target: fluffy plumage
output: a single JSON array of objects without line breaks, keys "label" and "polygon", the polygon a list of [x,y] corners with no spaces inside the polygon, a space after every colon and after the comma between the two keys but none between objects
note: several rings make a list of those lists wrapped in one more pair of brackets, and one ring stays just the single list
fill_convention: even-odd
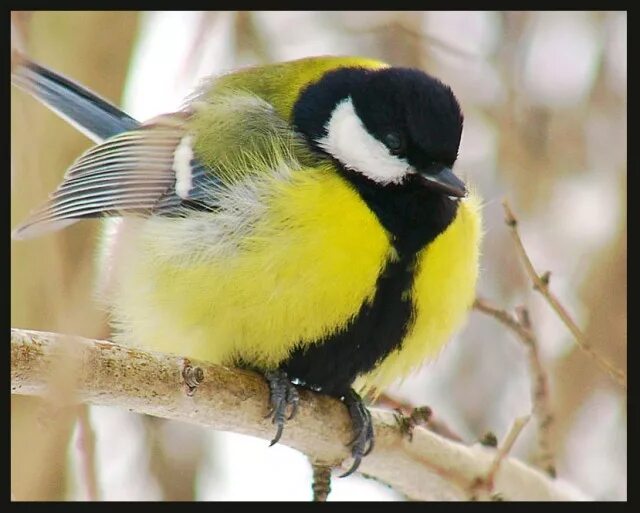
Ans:
[{"label": "fluffy plumage", "polygon": [[[118,341],[225,364],[243,363],[264,370],[280,369],[302,384],[344,398],[357,378],[358,389],[374,393],[416,368],[424,359],[435,355],[459,326],[474,297],[481,232],[479,203],[472,194],[461,200],[466,188],[452,173],[462,130],[462,112],[450,89],[425,73],[362,58],[323,57],[246,69],[211,80],[191,98],[183,110],[140,124],[85,90],[29,62],[15,71],[14,82],[51,104],[64,115],[86,125],[95,138],[110,137],[80,157],[69,170],[50,202],[14,233],[24,237],[56,229],[86,217],[123,216],[116,229],[111,224],[104,250],[103,296],[110,309]],[[362,443],[354,454],[358,462],[364,451]],[[73,110],[89,102],[90,112]]]}]

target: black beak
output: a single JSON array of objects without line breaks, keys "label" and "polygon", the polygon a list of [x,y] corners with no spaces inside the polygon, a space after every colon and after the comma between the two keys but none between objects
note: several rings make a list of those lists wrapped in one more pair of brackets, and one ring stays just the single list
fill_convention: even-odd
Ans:
[{"label": "black beak", "polygon": [[452,171],[449,167],[439,164],[433,164],[426,169],[418,171],[418,175],[425,186],[432,189],[454,197],[461,198],[466,196],[467,192],[464,182],[454,175]]}]

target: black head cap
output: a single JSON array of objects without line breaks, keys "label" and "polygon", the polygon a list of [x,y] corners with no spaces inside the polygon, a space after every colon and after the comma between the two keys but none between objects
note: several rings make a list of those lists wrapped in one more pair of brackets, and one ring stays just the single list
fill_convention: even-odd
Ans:
[{"label": "black head cap", "polygon": [[437,79],[417,69],[392,67],[374,70],[359,68],[343,68],[329,72],[320,80],[304,90],[294,108],[292,121],[296,127],[316,149],[323,151],[316,142],[326,136],[327,124],[336,106],[343,100],[350,97],[356,113],[370,134],[388,147],[391,153],[405,160],[416,169],[424,169],[435,162],[450,167],[456,161],[463,125],[463,116],[458,102],[450,88]]},{"label": "black head cap", "polygon": [[386,68],[370,74],[365,81],[364,87],[355,89],[351,94],[355,110],[369,132],[384,144],[388,144],[389,135],[394,134],[399,140],[400,145],[396,153],[417,169],[424,169],[434,161],[451,167],[456,160],[462,132],[463,116],[458,102],[450,88],[438,80],[421,71],[408,68]]}]

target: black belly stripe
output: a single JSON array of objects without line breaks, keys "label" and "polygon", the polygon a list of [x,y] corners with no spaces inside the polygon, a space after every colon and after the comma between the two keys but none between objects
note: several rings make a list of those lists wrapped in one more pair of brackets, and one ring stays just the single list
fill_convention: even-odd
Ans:
[{"label": "black belly stripe", "polygon": [[357,314],[347,326],[306,348],[295,350],[287,361],[282,367],[291,378],[296,378],[308,386],[319,389],[326,393],[340,395],[347,391],[356,376],[374,368],[376,364],[400,345],[410,325],[413,314],[413,303],[408,292],[412,284],[415,255],[411,255],[407,258],[401,258],[393,262],[388,262],[377,280],[375,296],[371,302],[363,304]]},{"label": "black belly stripe", "polygon": [[343,170],[342,174],[356,189],[391,237],[391,241],[400,258],[387,261],[376,283],[376,291],[372,302],[364,304],[350,322],[325,338],[305,347],[294,350],[281,366],[290,376],[306,385],[339,397],[348,391],[356,377],[371,370],[393,351],[401,348],[402,342],[413,322],[415,309],[411,294],[418,253],[446,229],[455,217],[458,203],[441,194],[435,193],[410,180],[400,185],[381,187],[361,176]]}]

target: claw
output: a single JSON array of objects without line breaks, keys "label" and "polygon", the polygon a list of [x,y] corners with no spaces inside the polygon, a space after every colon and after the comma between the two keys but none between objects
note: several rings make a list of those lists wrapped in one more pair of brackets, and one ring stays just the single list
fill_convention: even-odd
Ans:
[{"label": "claw", "polygon": [[[294,417],[297,411],[299,399],[298,391],[290,381],[286,373],[279,370],[266,372],[265,377],[269,383],[270,391],[270,409],[265,418],[272,417],[272,423],[278,427],[274,438],[269,445],[272,446],[280,440],[283,432],[285,421]],[[289,415],[285,414],[290,407],[290,411]]]},{"label": "claw", "polygon": [[337,477],[342,478],[347,477],[355,472],[359,466],[361,461],[361,457],[356,457],[358,458],[355,458],[353,463],[349,470],[346,472]]},{"label": "claw", "polygon": [[286,399],[287,403],[290,407],[290,412],[288,416],[287,415],[287,420],[291,420],[296,414],[298,409],[299,399],[299,395],[297,389],[292,385],[288,387]]},{"label": "claw", "polygon": [[360,396],[352,390],[344,396],[343,401],[348,408],[356,435],[348,445],[351,446],[352,457],[354,458],[353,464],[348,471],[338,477],[347,477],[357,470],[363,457],[369,454],[374,449],[374,435],[372,419],[369,411],[365,406]]},{"label": "claw", "polygon": [[346,445],[350,447],[351,446],[353,446],[356,442],[362,435],[363,430],[362,429],[355,434],[355,435]]},{"label": "claw", "polygon": [[269,447],[270,447],[276,444],[280,439],[283,432],[283,430],[284,424],[278,424],[277,430],[274,439],[270,442]]},{"label": "claw", "polygon": [[372,438],[368,441],[369,443],[367,449],[364,451],[363,456],[365,456],[369,455],[374,448],[375,446],[375,442],[373,438]]},{"label": "claw", "polygon": [[297,401],[291,405],[290,413],[289,414],[286,419],[286,420],[290,420],[294,418],[297,413],[298,407],[298,403]]}]

